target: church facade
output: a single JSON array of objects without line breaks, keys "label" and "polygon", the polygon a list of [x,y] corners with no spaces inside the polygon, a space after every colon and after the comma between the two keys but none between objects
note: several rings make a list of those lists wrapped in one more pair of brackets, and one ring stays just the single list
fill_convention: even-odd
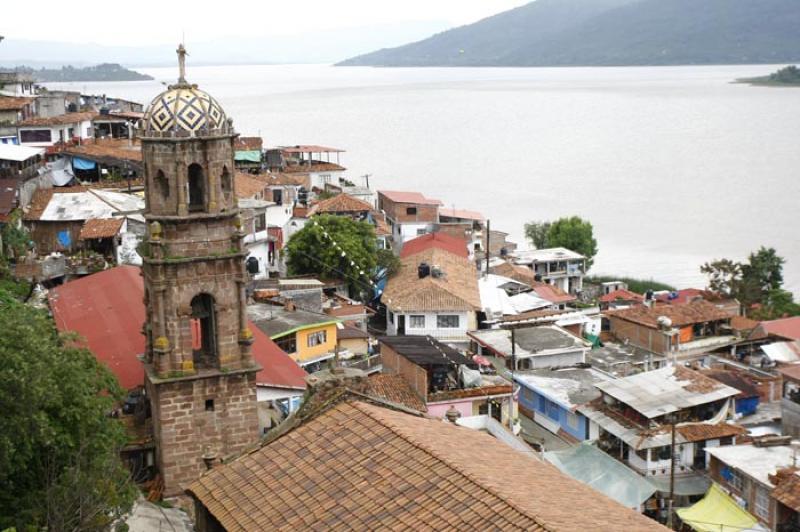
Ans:
[{"label": "church facade", "polygon": [[148,224],[148,237],[142,250],[146,313],[145,387],[151,406],[158,469],[163,477],[166,495],[178,494],[212,462],[241,451],[258,440],[255,375],[259,369],[251,354],[252,334],[247,326],[244,258],[248,255],[243,243],[244,234],[233,188],[235,130],[219,104],[208,94],[184,80],[184,48],[179,47],[180,79],[152,101],[137,131],[142,145],[146,196],[145,217]]}]

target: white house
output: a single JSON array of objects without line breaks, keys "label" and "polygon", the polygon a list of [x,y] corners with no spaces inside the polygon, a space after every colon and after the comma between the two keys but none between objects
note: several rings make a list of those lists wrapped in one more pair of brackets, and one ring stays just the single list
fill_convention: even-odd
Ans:
[{"label": "white house", "polygon": [[85,140],[93,137],[92,120],[96,114],[92,112],[76,112],[50,117],[41,117],[31,118],[18,123],[17,128],[19,143],[23,145],[41,147],[48,147],[60,143]]},{"label": "white house", "polygon": [[562,247],[514,252],[513,259],[514,264],[524,265],[530,268],[539,280],[556,286],[565,292],[572,294],[582,291],[583,287],[583,278],[585,274],[585,256]]}]

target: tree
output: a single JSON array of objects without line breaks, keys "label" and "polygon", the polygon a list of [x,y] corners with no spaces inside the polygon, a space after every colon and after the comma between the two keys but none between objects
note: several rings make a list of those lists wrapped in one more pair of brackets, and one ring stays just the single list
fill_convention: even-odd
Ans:
[{"label": "tree", "polygon": [[777,254],[775,249],[762,246],[757,252],[750,253],[747,262],[741,263],[726,259],[718,259],[701,266],[700,271],[709,276],[709,288],[713,290],[737,299],[747,308],[756,303],[767,304],[770,298],[774,298],[778,308],[784,308],[785,296],[781,294],[783,281],[782,271],[785,260]]},{"label": "tree", "polygon": [[548,233],[552,222],[542,221],[544,222],[534,222],[526,223],[524,227],[525,236],[536,249],[543,249],[549,247],[548,242]]},{"label": "tree", "polygon": [[320,215],[313,218],[304,228],[293,235],[286,246],[289,273],[295,275],[312,274],[331,279],[339,279],[347,282],[352,292],[361,294],[369,290],[369,283],[377,268],[377,243],[373,227],[368,222],[356,221],[344,216]]},{"label": "tree", "polygon": [[0,297],[0,366],[0,465],[0,530],[8,527],[59,530],[103,530],[130,508],[136,492],[118,455],[127,438],[120,422],[110,416],[122,393],[112,373],[88,351],[77,346],[73,339],[59,336],[46,313],[18,302],[5,291]]},{"label": "tree", "polygon": [[729,259],[719,259],[703,264],[700,268],[701,272],[709,276],[709,289],[718,293],[733,297],[737,294],[741,287],[742,265]]},{"label": "tree", "polygon": [[586,256],[586,270],[589,270],[598,251],[596,239],[593,236],[593,227],[591,223],[582,219],[576,215],[568,218],[562,218],[552,223],[549,228],[547,234],[547,247],[563,247],[580,254]]},{"label": "tree", "polygon": [[791,292],[781,289],[772,289],[767,294],[760,307],[752,313],[752,317],[759,320],[771,320],[780,318],[800,315],[800,304],[796,303]]}]

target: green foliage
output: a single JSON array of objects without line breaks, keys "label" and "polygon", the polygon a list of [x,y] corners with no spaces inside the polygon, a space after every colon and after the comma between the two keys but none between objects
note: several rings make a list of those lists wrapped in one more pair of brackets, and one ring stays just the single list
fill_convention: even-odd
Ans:
[{"label": "green foliage", "polygon": [[103,530],[132,505],[135,492],[117,453],[126,440],[123,426],[109,415],[122,393],[112,373],[88,351],[59,336],[46,313],[19,303],[7,295],[0,298],[0,369],[0,411],[0,528],[15,527],[20,530],[31,527],[59,530]]},{"label": "green foliage", "polygon": [[[377,244],[373,227],[367,222],[355,221],[347,217],[328,215],[323,215],[312,218],[316,223],[309,222],[304,228],[293,235],[286,246],[288,271],[293,275],[312,274],[328,279],[339,279],[347,282],[352,293],[362,293],[368,289],[367,282],[375,271],[378,262]],[[330,237],[324,236],[325,231]],[[337,249],[333,242],[339,245]]]},{"label": "green foliage", "polygon": [[544,222],[534,222],[526,223],[524,227],[525,236],[535,248],[540,249],[549,247],[548,242],[548,233],[552,222],[542,221]]},{"label": "green foliage", "polygon": [[593,236],[593,228],[591,223],[582,219],[576,215],[568,218],[562,218],[552,223],[549,228],[547,234],[547,247],[563,247],[575,252],[582,254],[586,257],[586,270],[589,270],[598,251],[596,239]]},{"label": "green foliage", "polygon": [[670,285],[650,279],[649,280],[626,277],[604,276],[588,276],[584,278],[584,283],[597,284],[605,282],[619,281],[624,282],[628,285],[628,289],[639,294],[645,294],[648,290],[659,291],[676,291],[676,288]]},{"label": "green foliage", "polygon": [[785,305],[785,296],[781,294],[783,281],[782,271],[785,260],[777,254],[775,249],[762,246],[758,251],[749,254],[747,262],[741,263],[726,259],[720,259],[712,261],[701,266],[700,270],[709,277],[709,288],[739,300],[745,307],[749,307],[756,303],[764,305],[770,304],[770,298],[776,298],[773,304],[773,308],[792,308]]},{"label": "green foliage", "polygon": [[11,213],[8,222],[4,225],[0,231],[0,235],[3,244],[2,255],[7,258],[16,258],[24,255],[29,247],[31,240],[30,234],[20,223],[21,211],[17,209]]},{"label": "green foliage", "polygon": [[796,303],[791,292],[781,289],[773,289],[768,292],[762,303],[761,307],[751,313],[751,317],[760,320],[769,320],[800,315],[800,304]]},{"label": "green foliage", "polygon": [[385,249],[379,249],[377,252],[377,268],[380,270],[386,269],[386,277],[390,277],[399,271],[402,263],[399,257],[394,254],[391,250]]}]

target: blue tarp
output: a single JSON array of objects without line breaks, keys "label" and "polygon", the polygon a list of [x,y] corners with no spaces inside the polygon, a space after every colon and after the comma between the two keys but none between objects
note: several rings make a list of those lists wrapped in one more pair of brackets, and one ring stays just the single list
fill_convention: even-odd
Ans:
[{"label": "blue tarp", "polygon": [[77,157],[73,157],[72,161],[72,165],[74,170],[92,170],[96,168],[96,162],[88,160]]},{"label": "blue tarp", "polygon": [[57,237],[58,242],[65,248],[69,248],[71,243],[71,239],[69,231],[64,231],[58,232]]}]

